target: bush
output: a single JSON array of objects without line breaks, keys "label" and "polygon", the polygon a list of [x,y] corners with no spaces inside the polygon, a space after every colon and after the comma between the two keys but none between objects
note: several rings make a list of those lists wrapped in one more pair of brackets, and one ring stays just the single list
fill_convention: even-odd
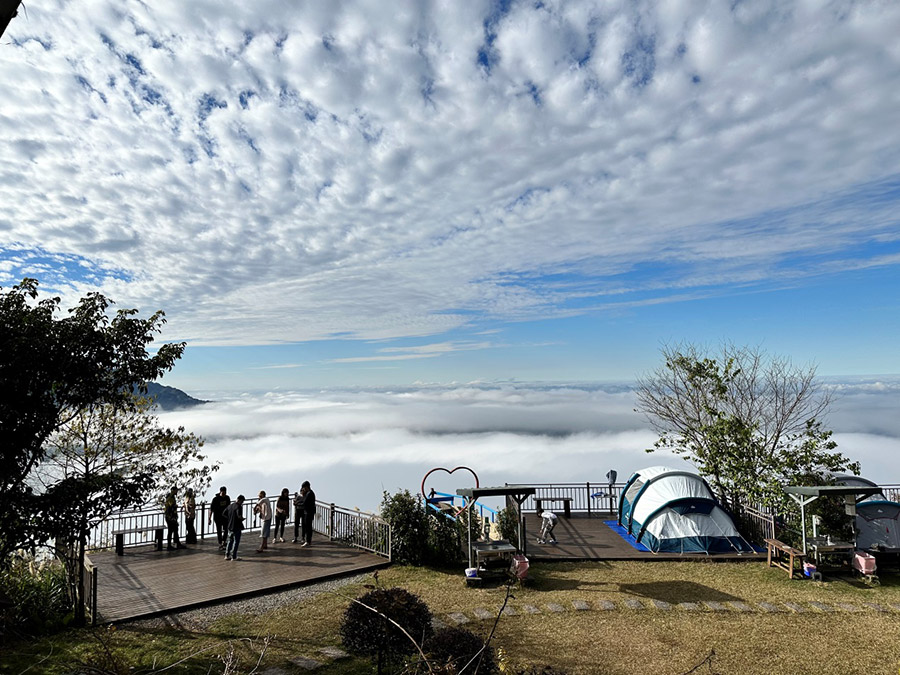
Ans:
[{"label": "bush", "polygon": [[371,590],[351,604],[346,611],[340,629],[343,645],[350,652],[359,656],[376,657],[379,673],[385,660],[392,661],[401,656],[417,652],[416,646],[390,619],[400,626],[420,645],[426,643],[432,636],[432,614],[426,604],[417,596],[401,588]]},{"label": "bush", "polygon": [[425,554],[428,541],[429,525],[423,505],[420,497],[411,495],[407,489],[392,495],[384,492],[381,507],[381,516],[391,525],[391,557],[393,562],[401,564],[418,565],[422,564]]},{"label": "bush", "polygon": [[65,572],[60,564],[48,560],[39,563],[31,556],[16,555],[11,562],[0,574],[0,599],[8,601],[9,605],[0,610],[0,635],[12,633],[35,634],[50,632],[63,627],[71,617]]},{"label": "bush", "polygon": [[427,562],[438,567],[449,567],[459,563],[463,560],[463,548],[462,543],[465,536],[461,521],[453,519],[430,509],[427,516],[428,529],[427,546]]},{"label": "bush", "polygon": [[501,538],[508,540],[513,546],[519,547],[518,536],[518,511],[512,507],[506,507],[499,512],[498,517],[498,528],[500,532]]},{"label": "bush", "polygon": [[[437,672],[452,674],[458,673],[474,659],[478,661],[477,655],[481,652],[484,643],[482,639],[470,631],[455,627],[445,627],[435,632],[432,638],[427,645],[427,651],[430,661]],[[498,672],[498,667],[495,657],[493,648],[487,647],[484,654],[477,672],[482,675],[486,675]],[[465,673],[475,673],[474,664],[466,669]]]}]

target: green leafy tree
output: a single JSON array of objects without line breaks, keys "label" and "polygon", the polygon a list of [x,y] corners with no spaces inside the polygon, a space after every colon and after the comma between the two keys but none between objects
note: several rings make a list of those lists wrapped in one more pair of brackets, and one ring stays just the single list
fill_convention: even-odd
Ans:
[{"label": "green leafy tree", "polygon": [[36,495],[27,481],[44,456],[44,444],[50,435],[89,406],[103,402],[127,405],[134,386],[140,390],[172,368],[183,352],[184,343],[161,345],[152,356],[147,350],[164,323],[164,314],[158,311],[145,319],[138,318],[135,309],[120,310],[111,318],[107,312],[112,302],[100,293],[89,293],[63,317],[59,313],[59,298],[38,299],[38,281],[27,279],[5,291],[0,288],[0,444],[0,460],[4,469],[0,474],[0,566],[8,564],[12,550],[35,544]]},{"label": "green leafy tree", "polygon": [[151,401],[137,397],[127,405],[97,404],[86,407],[69,419],[45,443],[46,456],[34,475],[43,488],[37,501],[39,514],[36,523],[41,540],[54,542],[59,558],[66,563],[70,594],[77,622],[84,619],[84,597],[85,553],[91,531],[116,511],[145,505],[175,486],[181,492],[191,486],[200,494],[208,488],[218,464],[205,464],[207,457],[200,452],[204,441],[180,427],[174,430],[162,427],[151,410]]},{"label": "green leafy tree", "polygon": [[757,349],[726,344],[715,357],[706,356],[695,344],[663,348],[664,365],[638,382],[637,395],[639,409],[661,436],[649,452],[659,449],[669,450],[692,462],[709,481],[721,500],[733,508],[747,502],[769,504],[783,503],[782,486],[812,475],[822,475],[842,471],[859,472],[859,465],[834,450],[838,447],[820,421],[831,402],[831,393],[816,380],[814,367],[796,367],[787,359],[771,356]]}]

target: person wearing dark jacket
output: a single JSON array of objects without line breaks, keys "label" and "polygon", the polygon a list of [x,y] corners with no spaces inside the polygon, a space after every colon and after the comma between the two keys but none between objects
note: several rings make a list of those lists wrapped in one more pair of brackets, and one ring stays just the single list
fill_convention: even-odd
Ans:
[{"label": "person wearing dark jacket", "polygon": [[301,495],[303,496],[301,533],[303,540],[302,546],[308,546],[311,544],[313,525],[313,521],[316,511],[316,497],[310,486],[309,481],[304,481],[301,487]]},{"label": "person wearing dark jacket", "polygon": [[226,509],[231,502],[230,498],[227,494],[226,486],[222,486],[217,494],[210,500],[210,510],[208,520],[210,522],[215,521],[219,550],[224,550],[226,545],[227,535],[225,512]]},{"label": "person wearing dark jacket", "polygon": [[244,518],[242,509],[245,499],[243,495],[239,495],[234,503],[230,504],[225,510],[226,524],[228,535],[226,550],[225,560],[242,560],[238,555],[238,548],[240,543],[243,527]]},{"label": "person wearing dark jacket", "polygon": [[[177,488],[173,487],[167,495],[164,502],[164,517],[168,531],[168,542],[167,549],[171,550],[187,548],[180,542],[178,530],[179,526],[178,519],[177,492]],[[173,538],[175,544],[173,547]]]},{"label": "person wearing dark jacket", "polygon": [[300,532],[303,516],[305,495],[302,490],[296,494],[293,500],[294,510],[294,535],[291,543],[297,543],[300,539]]},{"label": "person wearing dark jacket", "polygon": [[275,513],[275,527],[272,540],[274,545],[277,541],[284,542],[284,532],[286,519],[289,513],[290,505],[289,489],[284,487],[276,502]]}]

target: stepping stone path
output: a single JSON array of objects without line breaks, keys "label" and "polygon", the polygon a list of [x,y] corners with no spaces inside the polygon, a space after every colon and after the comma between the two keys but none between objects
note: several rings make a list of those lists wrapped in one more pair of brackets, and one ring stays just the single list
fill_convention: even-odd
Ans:
[{"label": "stepping stone path", "polygon": [[482,607],[478,607],[473,610],[473,613],[477,619],[486,620],[494,618],[495,614]]},{"label": "stepping stone path", "polygon": [[779,608],[771,603],[767,602],[759,602],[758,605],[764,612],[773,613],[779,612],[780,610]]},{"label": "stepping stone path", "polygon": [[540,614],[541,610],[537,607],[533,605],[524,605],[523,608],[524,611],[529,614]]},{"label": "stepping stone path", "polygon": [[556,603],[550,603],[546,606],[548,610],[555,613],[561,613],[565,611],[565,609],[563,606]]},{"label": "stepping stone path", "polygon": [[446,627],[448,625],[434,615],[431,622],[432,628],[436,631]]},{"label": "stepping stone path", "polygon": [[300,656],[289,659],[289,662],[302,669],[312,671],[322,666],[323,664],[313,659]]},{"label": "stepping stone path", "polygon": [[795,612],[800,613],[805,613],[809,611],[806,607],[796,603],[787,602],[783,604],[789,609]]},{"label": "stepping stone path", "polygon": [[517,610],[513,607],[509,605],[507,605],[503,610],[502,614],[505,616],[515,616],[518,614]]},{"label": "stepping stone path", "polygon": [[837,603],[837,607],[846,612],[851,612],[851,613],[863,611],[858,607],[849,603]]},{"label": "stepping stone path", "polygon": [[703,604],[710,609],[719,612],[726,611],[729,609],[725,605],[720,602],[716,601],[704,601]]},{"label": "stepping stone path", "polygon": [[699,610],[699,605],[694,602],[686,602],[688,601],[679,603],[678,608],[688,611],[695,611]]},{"label": "stepping stone path", "polygon": [[626,606],[631,609],[637,610],[644,609],[644,606],[640,600],[633,598],[627,598],[625,601]]},{"label": "stepping stone path", "polygon": [[448,618],[452,621],[457,625],[461,625],[465,624],[469,622],[469,618],[465,614],[458,612],[453,612],[455,613],[448,614]]},{"label": "stepping stone path", "polygon": [[616,608],[615,603],[607,599],[603,599],[598,602],[599,609],[606,611],[614,610]]},{"label": "stepping stone path", "polygon": [[574,600],[572,604],[575,610],[580,611],[585,611],[590,610],[590,605],[586,601],[578,599],[580,600]]},{"label": "stepping stone path", "polygon": [[894,609],[896,611],[900,611],[900,603],[890,603],[890,607]]},{"label": "stepping stone path", "polygon": [[818,610],[824,612],[832,612],[833,610],[831,607],[823,603],[816,601],[810,601],[809,605]]},{"label": "stepping stone path", "polygon": [[652,604],[658,609],[663,611],[667,611],[671,610],[672,606],[671,604],[663,600],[653,599]]},{"label": "stepping stone path", "polygon": [[728,601],[727,605],[736,610],[740,612],[751,612],[752,608],[744,602],[740,601]]},{"label": "stepping stone path", "polygon": [[324,647],[319,649],[319,652],[325,656],[334,660],[339,660],[344,659],[349,657],[348,653],[336,647]]},{"label": "stepping stone path", "polygon": [[862,605],[877,612],[887,612],[888,610],[880,604],[872,602],[866,602]]}]

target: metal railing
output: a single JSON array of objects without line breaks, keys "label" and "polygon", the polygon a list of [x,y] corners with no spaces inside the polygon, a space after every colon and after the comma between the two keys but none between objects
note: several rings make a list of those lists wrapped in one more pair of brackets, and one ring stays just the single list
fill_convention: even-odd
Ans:
[{"label": "metal railing", "polygon": [[98,570],[86,556],[83,583],[83,594],[85,609],[85,617],[87,624],[92,626],[96,625],[98,620],[97,605],[97,592]]},{"label": "metal railing", "polygon": [[[478,514],[481,519],[491,523],[496,522],[499,511],[481,503],[476,500],[473,505],[478,508]],[[465,498],[454,494],[432,491],[433,495],[427,499],[434,499],[438,497],[439,501],[448,503],[452,506],[456,507],[456,499],[460,501],[460,508],[465,507]],[[426,499],[425,503],[427,507],[438,512],[455,519],[455,516],[446,513],[434,503]],[[484,516],[487,511],[488,517]]]},{"label": "metal railing", "polygon": [[[390,559],[390,526],[377,515],[344,508],[316,500],[316,514],[313,521],[313,530],[330,538]],[[113,514],[90,532],[87,549],[93,551],[111,548],[114,543],[114,532],[123,532],[124,547],[148,545],[154,541],[154,528],[166,528],[163,508],[151,507],[144,509],[118,512]],[[195,522],[198,540],[215,534],[215,527],[208,529],[209,505],[203,502],[197,504]],[[242,509],[246,531],[261,530],[262,522],[254,511],[256,500],[245,500]],[[178,508],[179,534],[183,539],[186,530],[183,506]],[[284,529],[294,524],[294,509],[291,505]]]},{"label": "metal railing", "polygon": [[[585,513],[589,515],[603,513],[615,513],[618,508],[618,502],[624,483],[592,482],[588,481],[581,483],[531,483],[527,485],[536,488],[535,495],[527,497],[522,506],[523,511],[536,511],[535,499],[548,500],[555,498],[570,498],[570,509],[572,513]],[[550,510],[555,510],[551,503]]]},{"label": "metal railing", "polygon": [[318,502],[312,529],[334,540],[391,559],[391,529],[389,524],[377,515],[324,503]]}]

